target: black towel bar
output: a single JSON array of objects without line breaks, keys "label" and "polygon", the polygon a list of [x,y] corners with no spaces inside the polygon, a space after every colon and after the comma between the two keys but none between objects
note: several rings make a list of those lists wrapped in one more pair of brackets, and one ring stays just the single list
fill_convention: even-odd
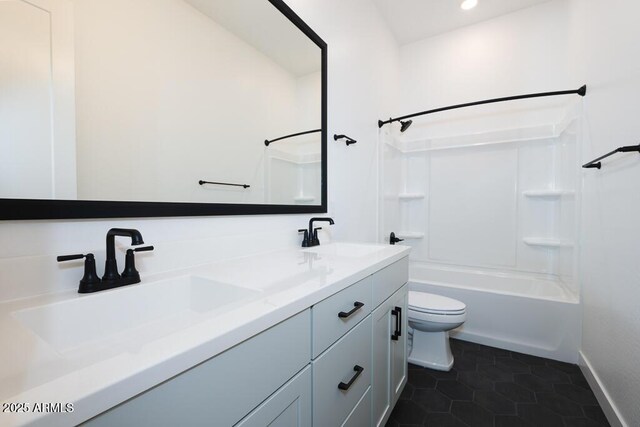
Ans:
[{"label": "black towel bar", "polygon": [[584,168],[594,168],[601,169],[602,165],[600,161],[604,159],[617,153],[626,152],[636,152],[640,153],[640,143],[639,145],[618,147],[618,148],[602,156],[587,163],[582,166]]},{"label": "black towel bar", "polygon": [[200,180],[199,183],[200,186],[207,184],[216,185],[227,186],[242,187],[246,189],[246,188],[250,188],[250,185],[246,184],[235,184],[231,183],[215,182]]}]

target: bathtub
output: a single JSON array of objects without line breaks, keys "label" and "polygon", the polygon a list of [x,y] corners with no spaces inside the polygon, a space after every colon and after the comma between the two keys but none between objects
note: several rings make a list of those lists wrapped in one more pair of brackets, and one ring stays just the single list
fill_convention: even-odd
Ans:
[{"label": "bathtub", "polygon": [[453,338],[572,363],[577,363],[581,334],[581,310],[578,297],[570,291],[559,281],[541,277],[531,277],[519,274],[488,272],[484,270],[467,270],[457,267],[410,263],[409,290],[417,290],[447,296],[464,302],[467,306],[467,320],[464,325],[450,333]]}]

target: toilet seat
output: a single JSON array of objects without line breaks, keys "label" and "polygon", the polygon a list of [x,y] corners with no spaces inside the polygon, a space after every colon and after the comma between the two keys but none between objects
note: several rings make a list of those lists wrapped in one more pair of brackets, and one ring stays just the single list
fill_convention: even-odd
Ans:
[{"label": "toilet seat", "polygon": [[418,311],[413,310],[409,309],[408,315],[409,323],[416,322],[440,324],[445,324],[449,325],[460,324],[464,323],[466,320],[466,314],[465,312],[454,314],[449,314],[437,313],[437,314]]},{"label": "toilet seat", "polygon": [[409,310],[417,313],[444,316],[457,316],[464,315],[466,311],[466,305],[463,303],[454,299],[438,295],[415,291],[409,291],[408,304]]}]

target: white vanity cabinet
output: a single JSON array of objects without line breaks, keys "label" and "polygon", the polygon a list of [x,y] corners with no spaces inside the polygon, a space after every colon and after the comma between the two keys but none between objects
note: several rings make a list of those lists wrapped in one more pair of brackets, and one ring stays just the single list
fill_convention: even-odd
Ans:
[{"label": "white vanity cabinet", "polygon": [[406,382],[407,374],[406,329],[408,258],[404,257],[288,319],[185,372],[129,400],[86,422],[88,426],[167,426],[312,427],[366,427],[384,425]]},{"label": "white vanity cabinet", "polygon": [[[406,383],[407,378],[406,317],[408,298],[408,258],[405,257],[346,289],[317,304],[312,308],[313,332],[312,337],[314,358],[312,362],[313,382],[313,421],[316,426],[381,426],[386,422]],[[349,387],[342,391],[337,384]],[[338,338],[334,345],[327,346]]]},{"label": "white vanity cabinet", "polygon": [[[234,426],[272,395],[271,403],[261,410],[261,414],[275,413],[271,420],[277,419],[280,414],[289,410],[289,417],[294,413],[307,418],[296,424],[283,424],[289,426],[311,426],[310,387],[300,388],[300,382],[288,382],[300,372],[305,379],[303,384],[310,385],[308,367],[311,356],[310,310],[307,309],[224,352],[88,421],[85,425],[110,427],[143,426],[166,427],[183,426]],[[283,393],[297,392],[299,396],[278,397],[275,393],[282,385]],[[258,418],[245,420],[247,426],[257,425]]]}]

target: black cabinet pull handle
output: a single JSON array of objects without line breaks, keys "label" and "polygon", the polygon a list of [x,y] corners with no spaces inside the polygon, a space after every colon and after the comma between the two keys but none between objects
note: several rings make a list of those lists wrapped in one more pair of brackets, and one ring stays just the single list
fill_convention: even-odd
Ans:
[{"label": "black cabinet pull handle", "polygon": [[351,311],[347,312],[341,311],[338,315],[339,318],[347,318],[354,314],[357,311],[362,308],[365,304],[361,302],[356,301],[355,303],[354,301],[354,307]]},{"label": "black cabinet pull handle", "polygon": [[396,317],[395,318],[395,329],[392,335],[391,336],[391,340],[396,341],[397,341],[400,335],[398,329],[399,314],[396,307],[391,311],[391,315]]},{"label": "black cabinet pull handle", "polygon": [[402,336],[402,308],[400,307],[395,307],[396,310],[398,314],[397,319],[397,335],[398,337]]},{"label": "black cabinet pull handle", "polygon": [[349,389],[356,380],[362,373],[364,370],[364,368],[358,365],[355,365],[353,369],[356,373],[354,375],[348,383],[340,382],[338,386],[339,389],[345,391]]}]

